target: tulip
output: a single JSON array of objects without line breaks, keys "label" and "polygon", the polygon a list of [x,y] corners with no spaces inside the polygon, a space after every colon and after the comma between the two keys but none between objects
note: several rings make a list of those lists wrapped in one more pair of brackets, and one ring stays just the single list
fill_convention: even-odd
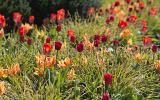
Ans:
[{"label": "tulip", "polygon": [[56,50],[60,50],[62,46],[62,43],[60,41],[56,41],[55,44],[55,48]]},{"label": "tulip", "polygon": [[105,73],[104,76],[104,80],[106,85],[111,85],[112,83],[112,74],[108,73]]},{"label": "tulip", "polygon": [[108,92],[107,92],[103,94],[102,100],[110,100],[110,97]]},{"label": "tulip", "polygon": [[27,39],[27,44],[30,45],[32,44],[32,39],[30,38]]},{"label": "tulip", "polygon": [[118,24],[119,28],[123,29],[124,28],[128,26],[127,22],[123,20],[120,20]]},{"label": "tulip", "polygon": [[22,14],[19,12],[14,12],[13,15],[13,20],[17,25],[17,23],[21,23],[22,19]]},{"label": "tulip", "polygon": [[32,24],[34,23],[35,18],[32,14],[30,17],[29,15],[29,23]]},{"label": "tulip", "polygon": [[51,38],[49,37],[46,38],[46,43],[50,43],[51,42]]},{"label": "tulip", "polygon": [[76,48],[78,52],[82,52],[84,48],[84,47],[83,43],[78,43],[80,44],[77,44]]},{"label": "tulip", "polygon": [[152,50],[155,54],[158,50],[158,46],[157,45],[153,45],[152,48]]},{"label": "tulip", "polygon": [[52,45],[48,43],[45,43],[43,46],[43,50],[44,54],[49,54],[52,50]]},{"label": "tulip", "polygon": [[0,14],[0,28],[4,28],[6,25],[6,21],[4,16]]}]

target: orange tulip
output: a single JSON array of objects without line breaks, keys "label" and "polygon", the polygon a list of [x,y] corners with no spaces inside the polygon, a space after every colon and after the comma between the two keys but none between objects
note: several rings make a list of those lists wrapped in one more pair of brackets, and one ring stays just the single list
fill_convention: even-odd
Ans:
[{"label": "orange tulip", "polygon": [[0,83],[0,95],[3,95],[6,91],[5,83],[2,81]]}]

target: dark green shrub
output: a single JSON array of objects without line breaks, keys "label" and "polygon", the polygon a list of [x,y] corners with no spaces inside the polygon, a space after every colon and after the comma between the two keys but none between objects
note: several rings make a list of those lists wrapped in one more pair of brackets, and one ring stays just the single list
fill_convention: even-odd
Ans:
[{"label": "dark green shrub", "polygon": [[52,13],[56,13],[57,10],[63,8],[66,10],[68,10],[72,15],[76,12],[77,12],[82,16],[86,16],[88,6],[89,7],[93,7],[98,8],[100,5],[100,1],[102,0],[28,0],[32,9],[31,11],[33,15],[35,15],[38,20],[38,21],[42,21],[37,23],[41,23],[44,18],[49,16],[51,12]]},{"label": "dark green shrub", "polygon": [[18,11],[22,13],[24,17],[25,16],[28,16],[30,13],[31,9],[29,5],[29,2],[26,0],[0,0],[0,13],[5,15],[5,17],[12,17],[12,13],[16,11]]},{"label": "dark green shrub", "polygon": [[14,24],[12,18],[12,16],[13,12],[17,12],[15,11],[21,12],[23,16],[23,20],[25,20],[25,22],[30,14],[31,9],[29,5],[29,2],[26,0],[0,0],[0,14],[6,15],[5,16],[5,17],[7,21],[7,27],[5,28],[6,32],[10,32],[13,28]]}]

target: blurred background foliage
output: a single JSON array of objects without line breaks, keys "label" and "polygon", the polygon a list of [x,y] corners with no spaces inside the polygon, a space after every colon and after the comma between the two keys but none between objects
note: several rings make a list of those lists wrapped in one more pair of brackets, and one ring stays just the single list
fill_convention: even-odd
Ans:
[{"label": "blurred background foliage", "polygon": [[8,18],[8,21],[12,15],[13,12],[18,11],[22,13],[23,15],[23,20],[27,21],[28,16],[32,14],[33,15],[36,17],[36,23],[38,24],[42,24],[42,20],[50,15],[50,13],[56,13],[57,10],[63,8],[67,11],[72,15],[76,13],[74,12],[78,12],[81,16],[85,16],[88,7],[93,7],[97,8],[100,7],[100,1],[102,0],[0,0],[0,13],[6,15],[4,16]]}]

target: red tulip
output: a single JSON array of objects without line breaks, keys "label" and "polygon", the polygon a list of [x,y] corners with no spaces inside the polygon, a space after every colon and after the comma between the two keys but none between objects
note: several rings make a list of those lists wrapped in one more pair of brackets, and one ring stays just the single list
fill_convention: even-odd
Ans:
[{"label": "red tulip", "polygon": [[146,46],[146,45],[150,45],[152,42],[152,38],[148,36],[144,36],[143,40],[143,44]]},{"label": "red tulip", "polygon": [[154,16],[157,15],[158,11],[158,9],[154,7],[152,7],[151,9],[150,7],[149,14],[150,15]]},{"label": "red tulip", "polygon": [[57,11],[57,20],[63,20],[65,17],[65,10],[63,9],[61,9]]},{"label": "red tulip", "polygon": [[24,37],[26,33],[26,27],[22,26],[20,27],[19,28],[19,35],[22,37]]},{"label": "red tulip", "polygon": [[32,39],[30,38],[28,38],[27,43],[29,45],[33,44],[32,43]]},{"label": "red tulip", "polygon": [[67,36],[69,37],[75,35],[75,34],[74,30],[70,29],[69,31],[68,29]]},{"label": "red tulip", "polygon": [[53,13],[50,15],[50,21],[53,22],[56,20],[57,15]]},{"label": "red tulip", "polygon": [[144,9],[145,4],[143,4],[145,3],[141,1],[140,3],[139,1],[139,7],[140,9]]},{"label": "red tulip", "polygon": [[119,0],[118,2],[117,0],[115,3],[115,6],[119,6],[120,4]]},{"label": "red tulip", "polygon": [[141,22],[141,26],[147,26],[148,24],[149,23],[145,20],[142,20]]},{"label": "red tulip", "polygon": [[52,38],[48,37],[46,39],[46,43],[50,43],[51,39]]},{"label": "red tulip", "polygon": [[106,21],[107,24],[109,24],[109,23],[114,21],[114,16],[109,16]]},{"label": "red tulip", "polygon": [[6,23],[6,21],[4,16],[0,14],[0,28],[1,28],[5,27]]},{"label": "red tulip", "polygon": [[62,28],[61,24],[59,24],[58,26],[57,24],[56,31],[59,32],[60,32]]},{"label": "red tulip", "polygon": [[32,15],[30,16],[29,17],[29,23],[33,24],[35,19],[36,18]]},{"label": "red tulip", "polygon": [[97,47],[99,46],[100,42],[100,40],[94,40],[94,46]]},{"label": "red tulip", "polygon": [[107,41],[107,37],[104,33],[101,38],[102,43],[105,43]]},{"label": "red tulip", "polygon": [[71,42],[74,42],[75,40],[75,36],[73,35],[69,37]]},{"label": "red tulip", "polygon": [[138,18],[137,16],[133,15],[132,15],[128,17],[127,20],[128,22],[133,23],[137,22]]},{"label": "red tulip", "polygon": [[24,41],[24,36],[20,36],[20,41],[22,44],[25,40]]},{"label": "red tulip", "polygon": [[141,29],[141,32],[145,32],[149,29],[148,28],[147,26],[143,26]]},{"label": "red tulip", "polygon": [[20,23],[22,20],[22,14],[19,12],[14,12],[13,15],[13,21],[16,23]]},{"label": "red tulip", "polygon": [[52,50],[52,45],[49,43],[45,43],[43,46],[43,50],[44,54],[49,54]]},{"label": "red tulip", "polygon": [[76,48],[78,52],[82,52],[84,48],[84,47],[83,43],[80,43],[76,45]]},{"label": "red tulip", "polygon": [[94,40],[100,40],[100,36],[101,35],[98,34],[94,35]]},{"label": "red tulip", "polygon": [[123,20],[120,20],[118,24],[119,28],[123,28],[122,29],[128,26],[127,22]]},{"label": "red tulip", "polygon": [[112,83],[112,74],[108,73],[105,73],[104,76],[104,80],[106,85],[111,85]]},{"label": "red tulip", "polygon": [[127,4],[128,2],[128,4],[131,3],[131,0],[125,0]]},{"label": "red tulip", "polygon": [[90,15],[94,14],[95,10],[95,8],[93,7],[89,7],[87,11],[87,14]]},{"label": "red tulip", "polygon": [[158,46],[157,45],[153,45],[152,48],[152,50],[155,54],[158,50]]},{"label": "red tulip", "polygon": [[55,48],[56,50],[60,50],[62,46],[62,43],[60,41],[56,41],[55,44]]},{"label": "red tulip", "polygon": [[103,94],[102,100],[110,100],[110,97],[108,92],[107,92]]},{"label": "red tulip", "polygon": [[118,40],[114,40],[113,43],[115,45],[119,45],[120,43],[120,41]]}]

